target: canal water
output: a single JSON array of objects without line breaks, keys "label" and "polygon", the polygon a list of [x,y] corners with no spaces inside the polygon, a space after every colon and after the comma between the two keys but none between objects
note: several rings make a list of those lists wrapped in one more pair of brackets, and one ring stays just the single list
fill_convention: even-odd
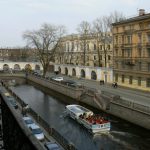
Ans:
[{"label": "canal water", "polygon": [[[87,129],[80,125],[72,119],[69,118],[64,116],[65,109],[66,103],[60,100],[62,99],[53,97],[30,85],[18,85],[20,86],[12,87],[12,90],[30,106],[35,111],[46,121],[70,142],[73,143],[78,150],[149,150],[150,148],[150,133],[149,131],[129,123],[123,120],[117,118],[113,116],[107,115],[111,122],[111,129],[110,133],[104,134],[97,134],[93,135],[88,132]],[[92,110],[96,113],[98,113],[102,115],[106,115],[102,112],[96,110]]]}]

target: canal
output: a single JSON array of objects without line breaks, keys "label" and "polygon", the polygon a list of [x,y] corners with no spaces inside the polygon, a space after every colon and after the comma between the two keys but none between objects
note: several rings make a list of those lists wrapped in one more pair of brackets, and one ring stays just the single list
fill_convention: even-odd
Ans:
[{"label": "canal", "polygon": [[[35,111],[46,121],[70,142],[73,143],[78,150],[146,150],[150,149],[150,136],[149,131],[129,123],[125,121],[109,115],[108,116],[111,122],[111,129],[110,133],[104,134],[95,134],[94,136],[89,133],[86,129],[73,120],[68,117],[66,117],[63,115],[65,111],[65,107],[66,103],[65,103],[60,99],[62,98],[56,98],[47,94],[43,92],[39,89],[33,86],[29,85],[20,85],[18,86],[12,87],[12,90],[30,106]],[[98,113],[102,115],[108,115],[96,110],[91,109],[96,113]]]}]

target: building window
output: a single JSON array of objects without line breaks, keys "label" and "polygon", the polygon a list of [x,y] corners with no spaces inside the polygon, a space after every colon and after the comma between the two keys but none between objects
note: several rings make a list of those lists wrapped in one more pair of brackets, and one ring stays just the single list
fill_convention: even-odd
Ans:
[{"label": "building window", "polygon": [[141,86],[141,77],[138,77],[138,86]]},{"label": "building window", "polygon": [[109,54],[108,56],[108,60],[111,60],[111,56]]},{"label": "building window", "polygon": [[138,70],[141,70],[142,66],[141,68],[142,64],[141,62],[138,62]]},{"label": "building window", "polygon": [[122,83],[124,83],[124,80],[125,76],[123,74],[122,76]]},{"label": "building window", "polygon": [[72,42],[71,51],[74,51],[74,42]]},{"label": "building window", "polygon": [[123,60],[121,63],[123,70],[125,68],[125,64]]},{"label": "building window", "polygon": [[96,56],[94,56],[94,60],[96,60]]},{"label": "building window", "polygon": [[124,57],[124,49],[122,49],[122,57]]},{"label": "building window", "polygon": [[96,44],[94,44],[94,50],[96,50]]},{"label": "building window", "polygon": [[118,56],[118,49],[114,50],[116,51],[116,56]]},{"label": "building window", "polygon": [[110,50],[110,45],[107,46],[108,50]]},{"label": "building window", "polygon": [[130,76],[129,77],[129,84],[132,84],[132,78],[134,77]]},{"label": "building window", "polygon": [[118,82],[118,74],[115,74],[115,82]]},{"label": "building window", "polygon": [[124,44],[124,35],[122,35],[122,44]]},{"label": "building window", "polygon": [[89,44],[87,44],[87,51],[89,51]]},{"label": "building window", "polygon": [[142,42],[142,38],[141,34],[138,34],[138,40],[139,38],[138,43],[141,44]]},{"label": "building window", "polygon": [[150,78],[148,78],[146,84],[147,87],[150,87]]},{"label": "building window", "polygon": [[100,50],[102,50],[102,45],[100,45]]},{"label": "building window", "polygon": [[131,51],[131,49],[127,49],[127,57],[131,57],[132,56]]},{"label": "building window", "polygon": [[131,36],[127,36],[127,44],[131,44]]},{"label": "building window", "polygon": [[142,52],[140,47],[138,50],[138,56],[141,57]]},{"label": "building window", "polygon": [[116,60],[115,65],[116,70],[118,67],[118,62]]},{"label": "building window", "polygon": [[115,43],[118,44],[118,36],[116,36],[115,39]]},{"label": "building window", "polygon": [[69,45],[69,41],[67,47],[68,52],[69,52],[70,46]]},{"label": "building window", "polygon": [[148,63],[148,72],[150,72],[150,63]]},{"label": "building window", "polygon": [[102,60],[102,55],[100,55],[100,60]]}]

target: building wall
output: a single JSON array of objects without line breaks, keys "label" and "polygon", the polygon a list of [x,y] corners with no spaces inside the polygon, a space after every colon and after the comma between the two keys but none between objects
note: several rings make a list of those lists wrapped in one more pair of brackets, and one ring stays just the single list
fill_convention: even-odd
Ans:
[{"label": "building wall", "polygon": [[129,87],[134,88],[150,91],[150,14],[144,14],[144,15],[131,18],[121,22],[113,24],[113,32],[114,58],[113,62],[114,70],[114,81],[118,82],[121,85]]},{"label": "building wall", "polygon": [[[113,72],[112,68],[97,67],[83,66],[67,65],[62,65],[56,64],[58,65],[54,65],[54,69],[55,71],[59,71],[62,75],[63,74],[70,76],[74,76],[78,78],[92,79],[97,81],[104,80],[105,82],[112,83],[113,79]],[[82,72],[86,73],[85,74],[85,76],[82,75]],[[73,74],[73,70],[75,71],[75,75]]]},{"label": "building wall", "polygon": [[[69,35],[67,36],[62,38],[62,46],[60,50],[57,53],[55,57],[55,63],[58,64],[69,64],[80,65],[84,65],[84,61],[83,63],[84,57],[84,49],[82,37],[79,35]],[[107,48],[106,56],[102,43],[98,44],[97,39],[93,37],[89,36],[86,40],[85,60],[86,61],[85,65],[88,66],[98,66],[105,67],[105,56],[106,58],[106,67],[112,67],[112,43],[109,43],[105,45]],[[98,53],[98,49],[100,54],[101,60],[100,59],[100,64],[99,66],[98,60],[99,56]],[[110,33],[110,37],[111,39],[111,35]]]},{"label": "building wall", "polygon": [[15,61],[34,61],[32,60],[36,61],[37,60],[35,56],[36,56],[35,53],[35,49],[21,48],[1,48],[0,51],[0,61],[8,61],[6,60]]}]

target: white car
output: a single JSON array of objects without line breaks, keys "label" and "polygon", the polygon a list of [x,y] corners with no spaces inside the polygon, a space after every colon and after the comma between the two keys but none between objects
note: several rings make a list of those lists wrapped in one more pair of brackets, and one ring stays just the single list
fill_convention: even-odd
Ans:
[{"label": "white car", "polygon": [[29,127],[34,124],[35,124],[33,120],[29,117],[23,117],[23,119],[26,125]]},{"label": "white car", "polygon": [[32,124],[29,128],[36,138],[41,141],[44,140],[44,134],[42,130],[38,125],[34,124]]},{"label": "white car", "polygon": [[52,80],[59,81],[63,81],[63,77],[55,77],[51,78]]}]

